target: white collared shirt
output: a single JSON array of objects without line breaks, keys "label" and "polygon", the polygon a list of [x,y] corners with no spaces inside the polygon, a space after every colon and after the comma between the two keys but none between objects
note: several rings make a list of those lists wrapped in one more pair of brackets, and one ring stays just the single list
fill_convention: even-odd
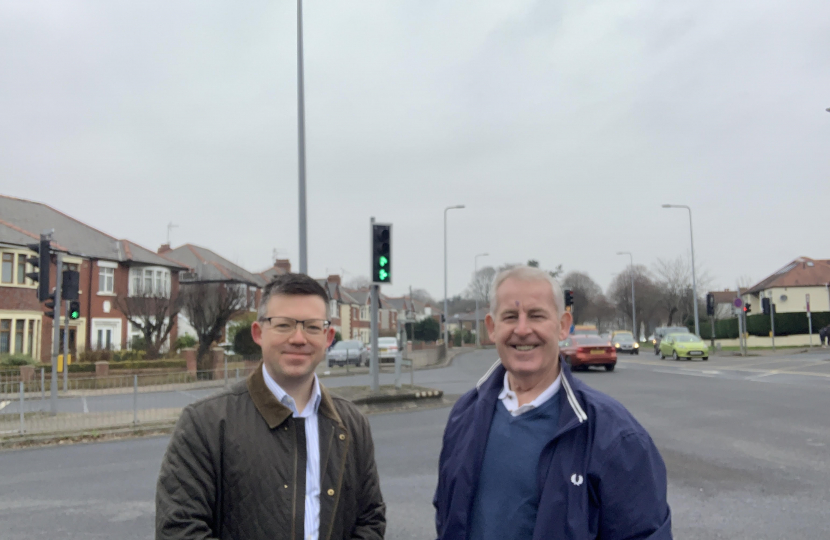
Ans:
[{"label": "white collared shirt", "polygon": [[557,394],[561,385],[561,372],[554,382],[538,396],[532,401],[519,407],[517,395],[510,388],[508,373],[506,372],[504,376],[503,390],[498,397],[502,402],[507,410],[513,417],[518,416],[528,411],[539,407]]},{"label": "white collared shirt", "polygon": [[304,523],[304,540],[318,540],[319,532],[320,506],[320,484],[321,480],[318,417],[318,409],[322,398],[318,379],[315,373],[311,397],[303,411],[298,413],[294,399],[283,390],[273,379],[263,365],[262,369],[266,385],[276,398],[280,402],[291,410],[295,418],[305,418],[306,449],[307,453],[305,487],[306,485]]}]

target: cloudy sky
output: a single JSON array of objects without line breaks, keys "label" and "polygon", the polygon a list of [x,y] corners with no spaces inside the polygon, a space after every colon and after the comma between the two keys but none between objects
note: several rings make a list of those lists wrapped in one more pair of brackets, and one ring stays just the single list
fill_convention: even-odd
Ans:
[{"label": "cloudy sky", "polygon": [[[830,259],[830,112],[830,3],[825,0],[680,1],[652,0],[305,1],[304,9],[310,274],[342,273],[346,280],[369,273],[369,218],[393,223],[394,284],[383,292],[402,294],[410,285],[443,296],[443,208],[461,203],[466,209],[449,211],[449,294],[461,293],[471,277],[476,253],[488,252],[481,265],[538,259],[543,267],[586,271],[605,287],[628,261],[615,252],[631,250],[638,264],[689,255],[689,225],[686,211],[661,209],[661,203],[687,204],[693,209],[696,258],[718,287],[731,286],[742,276],[760,279],[799,255]],[[172,244],[201,244],[256,272],[270,265],[273,251],[298,262],[296,3],[291,1],[0,1],[0,193],[44,202],[118,238],[127,238],[153,249],[165,242],[168,222],[173,221]]]}]

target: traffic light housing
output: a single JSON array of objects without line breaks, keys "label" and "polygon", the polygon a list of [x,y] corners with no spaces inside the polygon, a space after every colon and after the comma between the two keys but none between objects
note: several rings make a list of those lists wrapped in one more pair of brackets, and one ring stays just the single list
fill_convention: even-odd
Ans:
[{"label": "traffic light housing", "polygon": [[715,304],[714,293],[708,293],[706,298],[707,300],[707,315],[711,317],[715,315]]},{"label": "traffic light housing", "polygon": [[770,299],[765,297],[761,299],[762,303],[762,313],[766,315],[769,315],[771,310],[770,309]]},{"label": "traffic light housing", "polygon": [[73,300],[69,302],[68,318],[72,320],[77,320],[80,316],[80,302],[77,300]]},{"label": "traffic light housing", "polygon": [[391,224],[372,224],[372,283],[377,284],[391,284],[392,275],[391,236]]},{"label": "traffic light housing", "polygon": [[573,291],[568,289],[564,291],[565,303],[566,308],[574,305],[574,298]]},{"label": "traffic light housing", "polygon": [[55,295],[53,291],[47,298],[44,305],[49,311],[44,312],[44,316],[54,319],[56,311],[56,304]]},{"label": "traffic light housing", "polygon": [[38,254],[36,257],[30,257],[25,261],[32,266],[34,271],[26,274],[27,277],[38,284],[37,295],[40,303],[50,298],[50,266],[51,262],[50,247],[51,242],[48,235],[41,235],[39,243],[26,244],[30,250]]},{"label": "traffic light housing", "polygon": [[62,274],[62,279],[61,294],[62,300],[79,300],[79,271],[65,270]]},{"label": "traffic light housing", "polygon": [[745,303],[743,308],[744,312],[745,315],[749,315],[751,311],[751,303]]}]

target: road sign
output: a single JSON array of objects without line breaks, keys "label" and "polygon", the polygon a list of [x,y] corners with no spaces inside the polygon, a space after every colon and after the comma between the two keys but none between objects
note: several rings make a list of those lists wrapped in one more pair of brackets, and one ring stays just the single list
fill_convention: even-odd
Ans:
[{"label": "road sign", "polygon": [[807,313],[810,313],[810,295],[808,294],[805,295],[806,299],[806,309]]},{"label": "road sign", "polygon": [[740,297],[736,297],[733,301],[733,305],[737,308],[741,308],[743,306],[743,302],[741,298]]}]

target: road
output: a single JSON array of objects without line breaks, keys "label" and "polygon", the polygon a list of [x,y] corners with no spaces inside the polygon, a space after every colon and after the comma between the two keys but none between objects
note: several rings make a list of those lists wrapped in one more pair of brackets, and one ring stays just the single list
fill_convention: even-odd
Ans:
[{"label": "road", "polygon": [[[792,356],[748,358],[713,358],[708,362],[674,362],[649,355],[622,358],[617,371],[577,373],[587,383],[618,398],[651,433],[667,464],[675,538],[696,540],[830,538],[830,417],[827,413],[830,388],[830,355],[819,352]],[[152,539],[154,482],[168,438],[162,437],[115,442],[34,449],[0,453],[0,510],[3,539],[101,538]],[[449,409],[439,409],[370,416],[383,490],[388,506],[388,538],[393,540],[429,538],[433,534],[431,500],[442,431]],[[470,388],[495,359],[494,351],[482,351],[458,357],[450,368],[416,372],[416,382],[456,394]],[[327,379],[329,386],[368,383],[368,376]]]}]

